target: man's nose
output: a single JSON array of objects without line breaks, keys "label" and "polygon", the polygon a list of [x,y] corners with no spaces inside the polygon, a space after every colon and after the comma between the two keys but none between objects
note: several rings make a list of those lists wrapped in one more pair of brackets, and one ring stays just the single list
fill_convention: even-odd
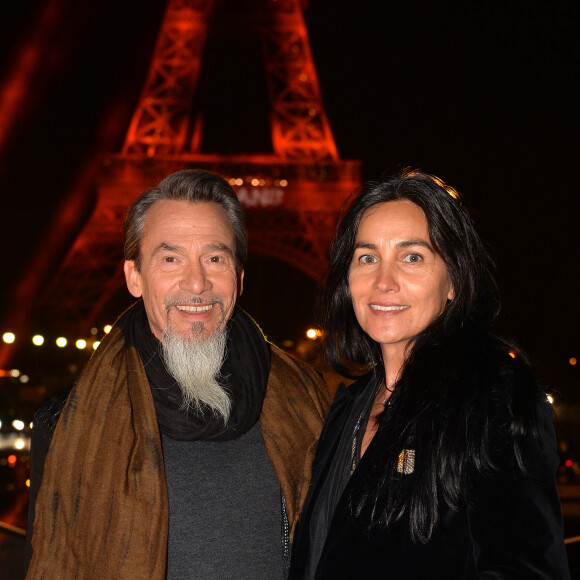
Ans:
[{"label": "man's nose", "polygon": [[198,295],[206,291],[211,289],[212,285],[202,264],[198,262],[190,262],[185,268],[179,283],[180,290],[186,290]]}]

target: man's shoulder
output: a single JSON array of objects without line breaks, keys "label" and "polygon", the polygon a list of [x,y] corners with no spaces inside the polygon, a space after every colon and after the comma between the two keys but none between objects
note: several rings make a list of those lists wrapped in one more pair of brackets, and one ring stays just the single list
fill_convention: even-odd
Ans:
[{"label": "man's shoulder", "polygon": [[311,397],[321,400],[324,407],[328,407],[330,400],[330,392],[322,374],[307,363],[292,356],[273,344],[270,344],[271,352],[271,361],[270,382],[274,381],[282,383],[287,393],[291,389],[298,391],[308,392]]},{"label": "man's shoulder", "polygon": [[270,342],[271,356],[271,366],[272,372],[280,372],[297,373],[305,375],[311,379],[318,383],[324,383],[324,379],[321,373],[316,370],[309,364],[287,353],[275,345]]},{"label": "man's shoulder", "polygon": [[73,387],[69,388],[57,393],[44,402],[34,415],[35,428],[39,428],[49,440],[52,439],[58,420],[67,400],[67,399]]}]

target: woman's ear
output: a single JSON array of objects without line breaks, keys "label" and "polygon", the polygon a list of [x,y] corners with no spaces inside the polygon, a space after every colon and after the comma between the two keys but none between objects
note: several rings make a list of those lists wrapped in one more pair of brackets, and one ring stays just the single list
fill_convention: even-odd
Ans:
[{"label": "woman's ear", "polygon": [[454,299],[454,289],[452,285],[451,286],[449,292],[448,291],[447,301],[450,302]]}]

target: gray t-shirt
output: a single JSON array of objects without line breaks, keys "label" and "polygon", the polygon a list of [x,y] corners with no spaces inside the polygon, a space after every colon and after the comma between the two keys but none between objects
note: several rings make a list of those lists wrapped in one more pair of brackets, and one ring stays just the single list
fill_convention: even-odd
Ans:
[{"label": "gray t-shirt", "polygon": [[272,580],[284,578],[281,497],[279,484],[265,449],[259,420],[250,430],[237,439],[228,441],[177,441],[163,435],[162,441],[169,498],[169,530],[167,580],[213,579],[226,580]]}]

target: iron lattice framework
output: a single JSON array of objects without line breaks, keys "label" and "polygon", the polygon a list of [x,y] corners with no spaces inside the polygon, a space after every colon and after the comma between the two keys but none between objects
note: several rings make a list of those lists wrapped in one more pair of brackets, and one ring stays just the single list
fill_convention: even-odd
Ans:
[{"label": "iron lattice framework", "polygon": [[[98,322],[107,304],[123,284],[121,241],[122,218],[127,207],[141,191],[153,186],[164,176],[177,169],[196,167],[210,169],[229,179],[246,209],[251,252],[260,253],[286,262],[314,278],[320,277],[327,261],[327,251],[342,202],[360,181],[360,162],[340,160],[324,108],[299,0],[169,0],[160,30],[147,78],[127,133],[121,153],[102,157],[96,188],[96,204],[91,216],[72,246],[46,293],[41,312],[44,320],[57,319],[60,325],[83,331]],[[212,27],[221,24],[214,11],[219,7],[220,18],[225,15],[244,29],[257,31],[260,36],[270,102],[269,121],[273,153],[223,155],[201,151],[205,112],[195,109],[194,103],[203,64],[204,47]]]},{"label": "iron lattice framework", "polygon": [[[297,0],[230,0],[229,17],[238,22],[245,22],[248,28],[259,27],[271,105],[270,118],[274,154],[280,159],[307,161],[339,161],[338,153],[324,108],[302,11]],[[200,152],[202,117],[192,115],[192,106],[201,70],[203,50],[206,42],[214,0],[169,0],[146,83],[126,137],[122,154],[148,157]]]},{"label": "iron lattice framework", "polygon": [[209,20],[213,5],[213,0],[170,0],[167,6],[148,75],[138,105],[131,122],[122,151],[124,156],[149,157],[180,154],[187,150],[187,141],[190,134],[191,110],[201,70],[203,53],[207,37]]}]

